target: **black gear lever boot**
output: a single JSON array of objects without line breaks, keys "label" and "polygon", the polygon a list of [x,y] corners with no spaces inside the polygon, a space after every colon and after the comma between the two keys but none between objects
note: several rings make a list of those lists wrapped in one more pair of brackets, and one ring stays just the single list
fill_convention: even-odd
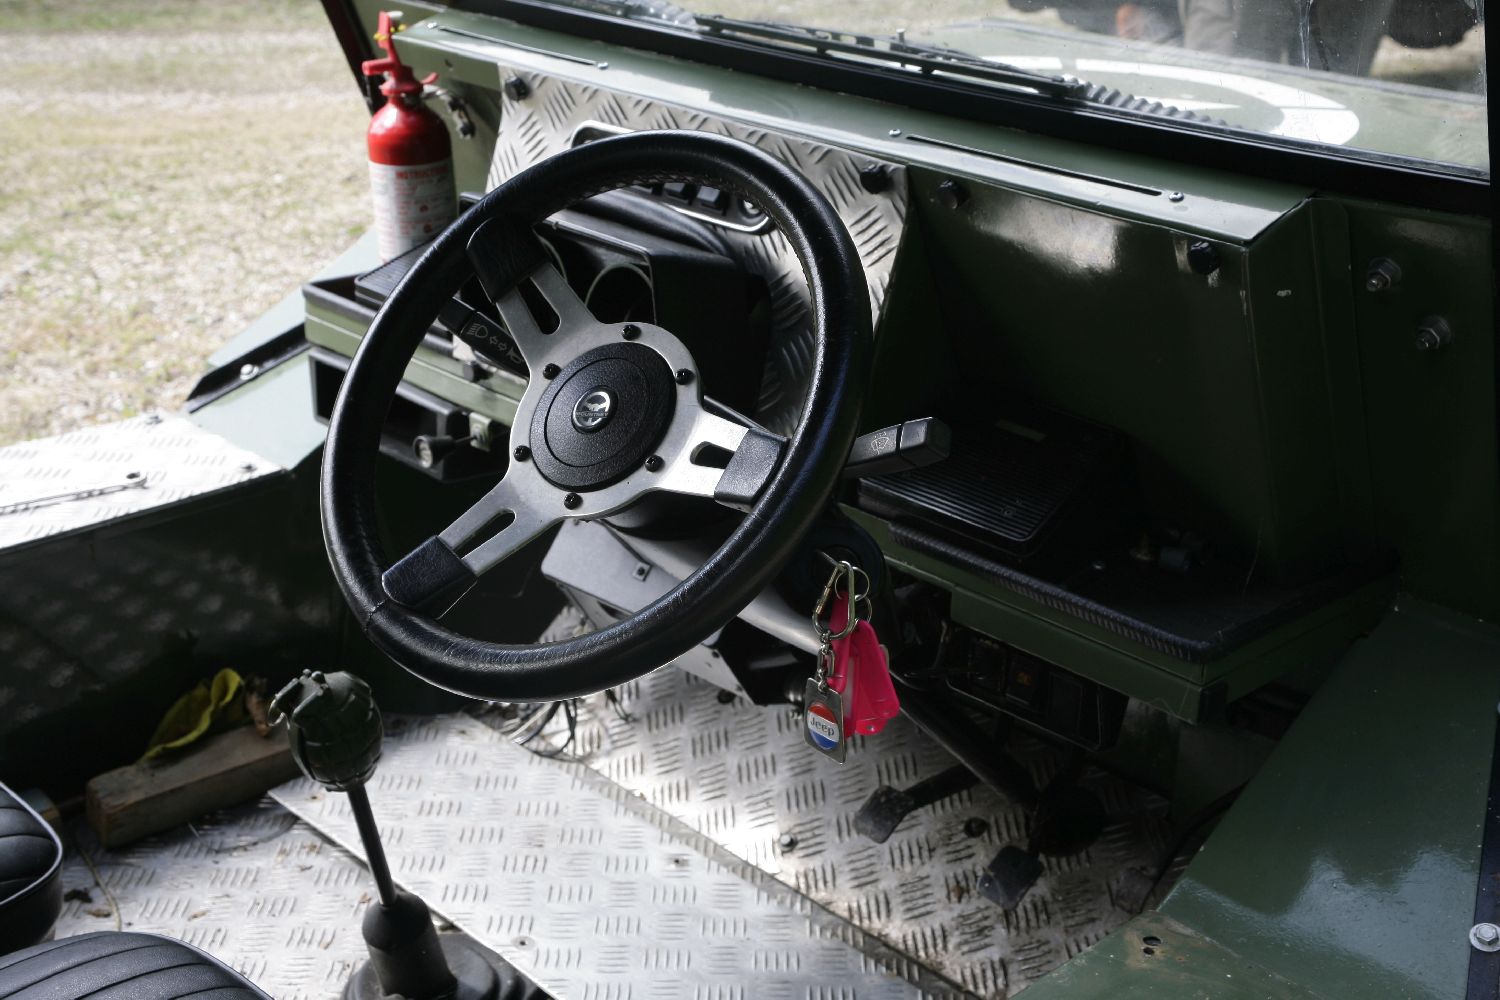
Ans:
[{"label": "black gear lever boot", "polygon": [[501,1000],[526,981],[508,966],[498,972],[481,950],[459,935],[438,936],[427,906],[418,896],[395,888],[365,787],[381,757],[383,723],[368,686],[353,674],[305,671],[301,677],[284,686],[272,703],[272,717],[285,716],[293,755],[304,774],[330,790],[347,794],[380,898],[368,908],[361,927],[371,958],[353,974],[345,990],[346,1000],[450,1000]]}]

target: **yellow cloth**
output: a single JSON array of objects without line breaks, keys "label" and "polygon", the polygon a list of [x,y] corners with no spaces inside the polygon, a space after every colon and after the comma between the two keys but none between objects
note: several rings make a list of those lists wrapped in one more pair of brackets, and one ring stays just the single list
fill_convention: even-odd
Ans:
[{"label": "yellow cloth", "polygon": [[179,699],[165,714],[152,736],[143,760],[154,759],[191,744],[213,730],[229,728],[245,721],[245,711],[242,698],[243,680],[235,670],[226,668],[220,670],[209,683],[200,682],[194,689]]}]

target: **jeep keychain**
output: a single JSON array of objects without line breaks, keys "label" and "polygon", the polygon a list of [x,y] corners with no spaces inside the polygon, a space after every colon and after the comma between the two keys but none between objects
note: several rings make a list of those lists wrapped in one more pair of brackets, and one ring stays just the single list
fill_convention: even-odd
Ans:
[{"label": "jeep keychain", "polygon": [[831,670],[834,665],[833,644],[851,634],[858,619],[852,611],[837,634],[831,629],[832,619],[825,623],[822,616],[837,592],[840,579],[845,579],[845,594],[855,595],[855,568],[848,562],[842,561],[835,566],[814,609],[812,620],[820,645],[815,673],[807,682],[804,691],[804,740],[814,749],[840,763],[846,760],[845,694],[833,690],[829,683]]}]

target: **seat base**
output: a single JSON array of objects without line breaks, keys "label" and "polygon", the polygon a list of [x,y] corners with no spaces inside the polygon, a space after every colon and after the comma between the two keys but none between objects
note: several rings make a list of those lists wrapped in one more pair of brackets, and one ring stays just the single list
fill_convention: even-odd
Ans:
[{"label": "seat base", "polygon": [[0,998],[44,996],[49,1000],[172,1000],[191,996],[196,1000],[269,1000],[267,994],[214,958],[182,942],[143,933],[106,931],[59,939],[39,944],[0,958]]}]

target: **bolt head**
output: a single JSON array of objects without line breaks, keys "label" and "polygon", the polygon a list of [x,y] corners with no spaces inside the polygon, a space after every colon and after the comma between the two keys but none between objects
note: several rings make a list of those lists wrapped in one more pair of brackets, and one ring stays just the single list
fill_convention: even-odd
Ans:
[{"label": "bolt head", "polygon": [[1401,268],[1395,261],[1383,257],[1374,259],[1367,265],[1364,287],[1368,293],[1378,293],[1393,288],[1401,279]]},{"label": "bolt head", "polygon": [[663,459],[657,455],[651,455],[645,461],[644,466],[647,471],[652,472],[657,472],[663,467],[664,463]]},{"label": "bolt head", "polygon": [[581,505],[582,499],[578,493],[571,493],[566,494],[563,500],[564,506],[568,509],[575,509]]},{"label": "bolt head", "polygon": [[1452,331],[1445,319],[1439,316],[1429,316],[1421,321],[1417,329],[1414,342],[1417,349],[1426,352],[1436,351],[1445,347],[1452,341],[1453,337]]},{"label": "bolt head", "polygon": [[1221,262],[1218,250],[1210,243],[1206,241],[1195,241],[1188,248],[1187,257],[1190,268],[1196,273],[1206,276],[1211,274],[1219,269]]},{"label": "bolt head", "polygon": [[553,379],[559,374],[561,369],[555,364],[550,363],[544,366],[542,373],[543,377],[547,379]]},{"label": "bolt head", "polygon": [[873,195],[885,191],[889,185],[889,177],[887,169],[883,165],[872,163],[860,168],[859,175],[862,188]]},{"label": "bolt head", "polygon": [[678,385],[685,385],[689,384],[693,381],[694,375],[692,371],[684,368],[676,371],[674,377]]},{"label": "bolt head", "polygon": [[505,95],[513,101],[521,101],[530,95],[530,87],[524,80],[518,77],[511,77],[503,83],[502,88]]},{"label": "bolt head", "polygon": [[969,198],[969,194],[966,188],[958,181],[950,178],[941,182],[938,187],[938,201],[949,210],[956,210],[965,204]]},{"label": "bolt head", "polygon": [[632,324],[626,324],[623,328],[622,334],[625,340],[635,340],[640,336],[641,332],[639,326]]},{"label": "bolt head", "polygon": [[1473,926],[1469,933],[1470,942],[1476,949],[1487,952],[1493,952],[1500,951],[1500,926],[1489,922],[1481,922]]},{"label": "bolt head", "polygon": [[528,460],[531,453],[529,448],[525,445],[517,445],[513,451],[513,458],[517,461],[523,462]]}]

